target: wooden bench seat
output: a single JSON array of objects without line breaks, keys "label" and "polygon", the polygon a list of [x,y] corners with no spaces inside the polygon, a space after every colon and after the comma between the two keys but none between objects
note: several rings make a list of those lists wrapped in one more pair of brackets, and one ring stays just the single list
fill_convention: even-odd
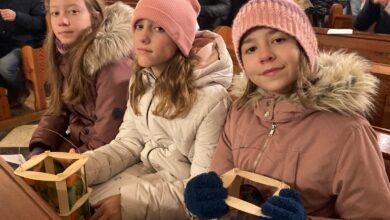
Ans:
[{"label": "wooden bench seat", "polygon": [[371,73],[376,76],[379,80],[378,94],[376,95],[375,102],[375,107],[373,115],[369,119],[370,123],[375,126],[390,129],[390,65],[385,64],[373,63],[371,69]]},{"label": "wooden bench seat", "polygon": [[373,126],[373,127],[377,134],[379,146],[381,150],[384,160],[387,175],[389,178],[390,181],[390,130],[378,127]]}]

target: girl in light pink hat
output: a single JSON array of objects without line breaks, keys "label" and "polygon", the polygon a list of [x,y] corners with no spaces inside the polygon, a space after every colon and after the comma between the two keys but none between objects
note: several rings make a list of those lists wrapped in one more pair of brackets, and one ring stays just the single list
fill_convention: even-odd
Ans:
[{"label": "girl in light pink hat", "polygon": [[187,219],[183,196],[185,184],[189,178],[207,171],[230,105],[230,99],[227,90],[232,80],[232,62],[222,38],[210,32],[196,32],[196,19],[200,8],[197,0],[140,0],[136,6],[132,20],[134,55],[135,55],[134,74],[130,83],[129,91],[130,95],[126,112],[117,137],[110,143],[93,152],[88,152],[89,159],[86,166],[89,184],[102,184],[94,186],[90,201],[96,210],[93,219],[148,219],[152,220],[163,219]]},{"label": "girl in light pink hat", "polygon": [[226,123],[210,167],[213,172],[202,174],[189,181],[185,191],[185,201],[188,208],[192,213],[202,218],[211,218],[224,216],[230,210],[225,202],[228,192],[223,186],[219,176],[234,168],[266,176],[288,184],[291,189],[282,189],[278,196],[271,196],[275,189],[248,181],[242,182],[240,188],[240,198],[262,207],[263,217],[251,217],[258,219],[300,220],[309,219],[390,219],[390,186],[374,130],[364,116],[369,115],[373,105],[373,96],[376,92],[377,79],[369,73],[369,63],[357,55],[339,52],[318,54],[316,36],[305,14],[293,1],[283,0],[250,0],[239,12],[234,22],[232,31],[236,54],[247,80],[239,80],[232,88],[240,97],[233,105],[228,115]]}]

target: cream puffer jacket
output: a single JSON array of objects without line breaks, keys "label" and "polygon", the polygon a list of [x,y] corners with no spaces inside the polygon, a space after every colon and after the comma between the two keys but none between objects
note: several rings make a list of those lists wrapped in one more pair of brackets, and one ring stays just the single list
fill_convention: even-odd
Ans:
[{"label": "cream puffer jacket", "polygon": [[[151,86],[142,97],[139,104],[141,115],[136,115],[128,103],[123,122],[115,139],[110,143],[94,151],[85,153],[90,157],[86,166],[87,172],[87,179],[90,184],[102,183],[119,173],[120,178],[112,179],[108,182],[117,182],[113,185],[107,184],[109,188],[115,185],[113,194],[121,192],[122,214],[123,219],[171,219],[184,218],[180,213],[185,213],[183,198],[183,192],[186,180],[191,177],[207,171],[213,154],[231,102],[227,89],[230,85],[232,80],[232,62],[223,40],[220,36],[209,32],[202,32],[207,36],[215,38],[212,42],[199,49],[197,55],[201,58],[194,72],[192,80],[197,89],[198,96],[193,108],[185,118],[177,118],[170,120],[153,115],[152,111],[156,105],[156,98],[153,97],[154,83],[156,79],[152,73],[146,69],[142,70],[144,80],[149,81]],[[157,181],[140,181],[145,173],[158,175]],[[133,167],[138,166],[142,163],[142,172],[134,171]],[[131,173],[130,178],[123,171]],[[95,201],[104,198],[99,196]],[[141,213],[136,216],[135,212]]]}]

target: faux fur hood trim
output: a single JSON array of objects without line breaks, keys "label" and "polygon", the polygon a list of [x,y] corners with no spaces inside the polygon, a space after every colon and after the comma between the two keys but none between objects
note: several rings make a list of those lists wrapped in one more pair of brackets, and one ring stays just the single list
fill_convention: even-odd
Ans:
[{"label": "faux fur hood trim", "polygon": [[103,67],[108,64],[117,62],[123,58],[131,55],[133,48],[132,42],[131,21],[134,10],[132,7],[121,2],[117,2],[105,8],[106,17],[102,24],[102,25],[93,42],[87,50],[83,60],[84,64],[84,71],[92,76],[94,74]]},{"label": "faux fur hood trim", "polygon": [[[335,52],[324,52],[320,53],[318,61],[319,64],[318,79],[305,93],[311,104],[311,109],[322,111],[337,112],[346,115],[358,115],[369,116],[374,107],[374,97],[377,93],[378,79],[370,73],[370,62],[354,53],[347,53],[343,51],[337,51]],[[245,75],[241,74],[240,76],[235,76],[232,87],[232,95],[239,97],[243,95],[248,81]],[[265,92],[258,88],[251,96],[248,104],[253,105],[260,99],[264,98]],[[292,93],[289,97],[280,97],[280,99],[287,99],[294,103],[301,103],[296,93]]]}]

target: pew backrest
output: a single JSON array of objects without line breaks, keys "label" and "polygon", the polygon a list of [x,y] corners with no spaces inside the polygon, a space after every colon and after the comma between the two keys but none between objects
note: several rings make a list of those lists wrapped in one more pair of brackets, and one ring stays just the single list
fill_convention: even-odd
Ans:
[{"label": "pew backrest", "polygon": [[373,127],[376,132],[378,140],[379,147],[382,153],[384,160],[385,167],[387,175],[390,181],[390,130],[378,127],[373,126]]},{"label": "pew backrest", "polygon": [[315,32],[317,37],[320,50],[334,50],[343,49],[351,52],[355,52],[361,56],[373,62],[377,63],[390,64],[390,35],[374,33],[354,31],[354,34],[340,35],[331,35],[327,34],[328,28],[322,28],[314,27]]},{"label": "pew backrest", "polygon": [[347,15],[343,14],[343,8],[342,4],[338,3],[334,3],[331,7],[329,13],[328,21],[327,22],[326,27],[330,28],[334,28],[338,29],[343,28],[348,28],[353,29],[353,22],[355,18],[355,17],[351,15]]}]

